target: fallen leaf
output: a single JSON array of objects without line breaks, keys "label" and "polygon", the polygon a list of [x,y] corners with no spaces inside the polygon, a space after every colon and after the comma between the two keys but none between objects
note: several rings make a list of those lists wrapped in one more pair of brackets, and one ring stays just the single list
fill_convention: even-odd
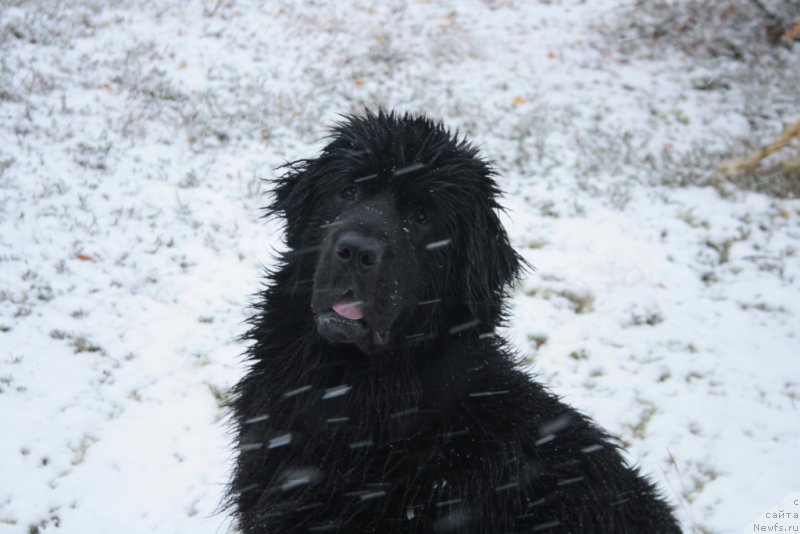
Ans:
[{"label": "fallen leaf", "polygon": [[800,19],[783,35],[781,39],[785,42],[790,43],[796,39],[800,38]]},{"label": "fallen leaf", "polygon": [[76,255],[77,259],[82,261],[95,262],[96,260],[92,257],[89,255],[82,253],[80,253]]},{"label": "fallen leaf", "polygon": [[451,11],[446,15],[444,23],[439,25],[440,30],[444,30],[449,27],[453,26],[456,16],[456,12],[455,11]]},{"label": "fallen leaf", "polygon": [[513,104],[514,106],[518,106],[525,103],[526,101],[527,100],[523,97],[519,96],[515,98],[514,97]]}]

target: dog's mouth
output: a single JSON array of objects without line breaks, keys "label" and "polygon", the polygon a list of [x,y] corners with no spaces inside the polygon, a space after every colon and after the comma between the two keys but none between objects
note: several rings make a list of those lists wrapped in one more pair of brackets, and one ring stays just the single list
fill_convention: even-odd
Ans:
[{"label": "dog's mouth", "polygon": [[367,349],[388,345],[389,340],[389,330],[383,331],[371,324],[368,307],[364,301],[354,296],[353,292],[348,290],[329,307],[321,307],[316,312],[315,318],[317,329],[320,335],[331,343],[343,344],[354,344],[366,352],[371,352]]}]

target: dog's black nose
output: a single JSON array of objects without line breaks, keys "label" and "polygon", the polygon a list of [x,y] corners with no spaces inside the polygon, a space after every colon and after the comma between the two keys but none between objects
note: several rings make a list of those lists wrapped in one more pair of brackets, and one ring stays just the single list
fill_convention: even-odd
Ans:
[{"label": "dog's black nose", "polygon": [[335,251],[337,258],[344,263],[348,263],[361,272],[367,271],[378,266],[383,256],[384,246],[379,240],[356,232],[346,232],[340,236],[336,244]]}]

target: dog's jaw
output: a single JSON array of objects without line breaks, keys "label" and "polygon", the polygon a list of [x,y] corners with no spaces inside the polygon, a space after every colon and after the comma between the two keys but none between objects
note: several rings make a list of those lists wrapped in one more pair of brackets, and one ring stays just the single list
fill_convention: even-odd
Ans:
[{"label": "dog's jaw", "polygon": [[331,310],[315,314],[315,321],[318,334],[328,342],[332,344],[350,344],[354,346],[361,352],[367,355],[372,355],[384,352],[391,346],[391,329],[383,331],[370,327],[365,321],[350,319]]},{"label": "dog's jaw", "polygon": [[317,330],[320,335],[330,343],[339,344],[348,343],[355,344],[359,344],[359,340],[370,338],[370,329],[363,321],[351,319],[341,316],[332,311],[321,312],[316,314],[315,319]]}]

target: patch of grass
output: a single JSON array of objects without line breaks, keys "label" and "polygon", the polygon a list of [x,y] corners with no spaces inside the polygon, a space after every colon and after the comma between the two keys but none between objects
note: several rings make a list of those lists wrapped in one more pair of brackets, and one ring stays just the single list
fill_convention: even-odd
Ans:
[{"label": "patch of grass", "polygon": [[98,441],[98,438],[90,435],[85,435],[77,446],[70,447],[74,454],[72,461],[71,460],[72,465],[78,465],[84,462],[86,454],[88,450],[92,445]]},{"label": "patch of grass", "polygon": [[208,387],[210,392],[215,399],[219,408],[226,408],[230,406],[232,400],[229,393],[213,384],[207,382],[206,384]]},{"label": "patch of grass", "polygon": [[211,361],[205,353],[193,353],[194,360],[194,364],[199,367],[203,367],[209,365],[210,365]]},{"label": "patch of grass", "polygon": [[658,58],[677,50],[690,57],[702,60],[730,59],[749,64],[763,61],[765,57],[773,55],[775,46],[784,46],[789,43],[781,43],[780,38],[800,17],[800,3],[796,0],[776,0],[768,2],[735,0],[637,0],[621,11],[612,24],[598,25],[597,29],[615,43],[620,53]]},{"label": "patch of grass", "polygon": [[738,302],[741,309],[746,311],[751,309],[769,313],[788,313],[788,311],[785,307],[781,306],[775,306],[770,304],[766,302],[756,302],[752,303],[742,302]]},{"label": "patch of grass", "polygon": [[526,242],[526,248],[533,249],[539,249],[544,248],[549,245],[549,241],[545,239],[541,238],[534,238]]},{"label": "patch of grass", "polygon": [[644,439],[646,435],[646,430],[652,419],[657,412],[656,406],[652,402],[642,399],[637,399],[637,403],[644,407],[639,416],[639,419],[634,425],[628,425],[634,437],[640,440]]},{"label": "patch of grass", "polygon": [[526,291],[526,296],[539,297],[549,301],[556,297],[564,300],[573,312],[577,314],[584,314],[594,311],[595,296],[591,293],[587,291],[580,291],[567,288],[558,289],[552,288],[534,288]]},{"label": "patch of grass", "polygon": [[693,481],[692,494],[698,494],[702,492],[707,484],[717,479],[721,475],[718,471],[710,467],[704,466],[698,466],[699,473],[691,478]]},{"label": "patch of grass", "polygon": [[688,383],[693,383],[694,381],[706,379],[707,378],[705,374],[695,371],[690,371],[685,377],[685,381]]},{"label": "patch of grass", "polygon": [[679,214],[678,218],[684,222],[688,225],[693,228],[703,228],[708,229],[710,228],[710,224],[708,220],[700,218],[695,214],[694,210],[689,209]]},{"label": "patch of grass", "polygon": [[727,239],[720,241],[713,241],[709,239],[708,241],[707,239],[705,245],[714,250],[719,256],[719,264],[723,264],[729,262],[730,253],[730,249],[734,242],[734,239]]},{"label": "patch of grass", "polygon": [[200,181],[199,181],[195,171],[192,169],[186,173],[185,177],[178,183],[178,187],[183,188],[195,188],[200,185]]},{"label": "patch of grass", "polygon": [[537,351],[544,345],[548,342],[548,336],[543,334],[532,334],[527,336],[528,341],[532,345],[534,350]]},{"label": "patch of grass", "polygon": [[44,531],[49,531],[53,529],[58,529],[60,526],[60,518],[56,513],[55,515],[55,510],[51,510],[51,514],[48,518],[42,519],[39,523],[30,525],[28,530],[28,534],[40,534]]},{"label": "patch of grass", "polygon": [[589,313],[593,311],[595,299],[594,295],[588,292],[580,292],[567,289],[559,291],[559,295],[571,303],[573,311],[577,314]]},{"label": "patch of grass", "polygon": [[72,345],[76,354],[85,352],[92,353],[99,353],[104,354],[103,350],[100,346],[93,343],[83,336],[78,336],[73,340]]},{"label": "patch of grass", "polygon": [[13,375],[5,375],[0,377],[0,393],[1,393],[8,389],[14,383],[14,379]]},{"label": "patch of grass", "polygon": [[589,359],[589,353],[586,349],[582,348],[570,352],[569,357],[576,361],[584,361]]},{"label": "patch of grass", "polygon": [[[5,171],[11,167],[15,162],[15,158],[11,157],[13,158],[9,158],[1,160],[0,161],[0,178],[2,178]],[[2,97],[0,94],[0,99],[2,99]]]},{"label": "patch of grass", "polygon": [[800,390],[797,383],[789,381],[784,384],[784,394],[790,399],[793,408],[796,408],[797,401],[800,400]]},{"label": "patch of grass", "polygon": [[539,205],[540,214],[544,217],[556,218],[560,217],[560,213],[557,211],[555,202],[549,200],[547,201],[542,201]]},{"label": "patch of grass", "polygon": [[630,311],[631,317],[628,324],[631,326],[641,326],[645,325],[654,326],[663,322],[664,318],[660,310],[653,308],[640,309],[636,307]]},{"label": "patch of grass", "polygon": [[102,171],[107,170],[107,160],[112,147],[111,143],[88,144],[80,141],[76,146],[73,157],[74,161],[80,166],[89,169]]}]

